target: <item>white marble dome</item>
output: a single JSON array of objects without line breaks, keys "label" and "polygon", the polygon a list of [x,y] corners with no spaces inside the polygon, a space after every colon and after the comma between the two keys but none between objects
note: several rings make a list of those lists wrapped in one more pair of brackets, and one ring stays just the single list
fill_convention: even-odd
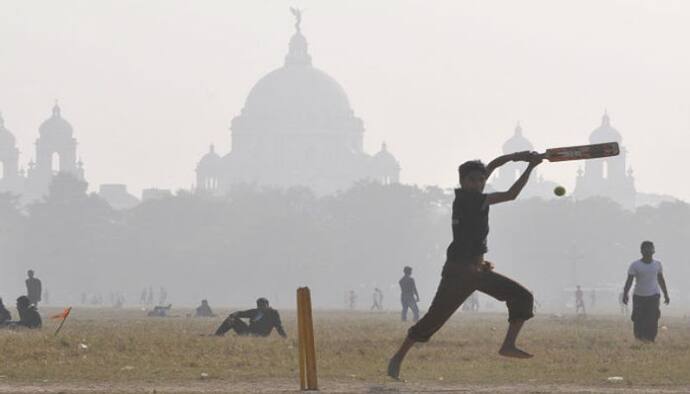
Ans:
[{"label": "white marble dome", "polygon": [[345,90],[337,81],[326,73],[312,66],[306,40],[298,30],[291,39],[284,65],[261,78],[250,91],[240,115],[234,118],[231,127],[233,131],[275,133],[289,134],[294,133],[310,133],[325,134],[352,131],[359,132],[363,131],[363,123],[359,118],[355,117]]}]

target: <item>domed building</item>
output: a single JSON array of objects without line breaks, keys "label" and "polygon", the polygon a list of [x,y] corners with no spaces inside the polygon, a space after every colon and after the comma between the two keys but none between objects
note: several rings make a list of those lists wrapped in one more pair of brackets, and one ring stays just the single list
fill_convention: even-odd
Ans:
[{"label": "domed building", "polygon": [[611,126],[609,115],[605,112],[603,116],[601,125],[592,132],[589,139],[591,144],[610,142],[618,142],[620,146],[620,155],[612,157],[588,160],[584,161],[584,172],[580,169],[577,176],[575,189],[573,194],[575,198],[581,199],[593,196],[602,196],[607,197],[619,203],[625,208],[632,209],[636,206],[636,192],[632,170],[626,168],[627,152],[622,143],[622,136],[616,129]]},{"label": "domed building", "polygon": [[300,29],[301,15],[298,10],[294,10],[297,20],[295,33],[290,40],[289,47],[283,66],[265,75],[251,89],[241,113],[231,121],[232,151],[221,158],[212,149],[197,165],[197,190],[201,192],[222,193],[234,184],[243,183],[274,187],[307,186],[320,196],[348,188],[357,180],[370,179],[386,182],[398,182],[400,169],[398,162],[383,144],[381,152],[372,156],[363,151],[364,126],[361,119],[355,116],[346,93],[340,84],[326,73],[313,66],[306,39]]},{"label": "domed building", "polygon": [[[522,162],[508,162],[496,170],[497,174],[492,180],[490,185],[493,190],[500,191],[508,190],[526,169],[528,163]],[[538,197],[547,199],[553,197],[552,191],[557,185],[555,182],[547,181],[538,175],[538,169],[534,169],[529,180],[523,191],[520,195],[521,198]],[[523,134],[523,130],[520,124],[518,123],[512,136],[504,143],[502,148],[503,154],[508,154],[523,151],[534,151],[534,146]]]},{"label": "domed building", "polygon": [[77,160],[76,153],[77,142],[73,135],[73,129],[70,123],[62,117],[60,108],[56,102],[52,110],[52,116],[43,122],[39,128],[39,137],[36,141],[36,161],[31,160],[28,165],[28,171],[19,168],[19,153],[14,135],[5,127],[3,118],[0,114],[0,192],[10,192],[21,196],[24,202],[30,202],[44,197],[48,190],[54,175],[60,172],[68,173],[80,180],[84,180],[83,162]]},{"label": "domed building", "polygon": [[77,160],[76,153],[77,142],[73,135],[73,129],[70,123],[62,117],[60,106],[56,103],[53,108],[51,117],[44,121],[39,128],[39,137],[36,141],[36,161],[31,161],[28,168],[25,194],[30,199],[40,198],[46,194],[52,181],[53,176],[59,172],[69,173],[80,180],[84,180],[83,162]]}]

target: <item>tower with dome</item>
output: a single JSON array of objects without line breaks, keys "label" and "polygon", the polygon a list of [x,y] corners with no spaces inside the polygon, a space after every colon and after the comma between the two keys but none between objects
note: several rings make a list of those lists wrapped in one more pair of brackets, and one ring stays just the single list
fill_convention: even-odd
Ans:
[{"label": "tower with dome", "polygon": [[363,150],[364,125],[362,120],[354,114],[345,90],[333,77],[313,66],[306,39],[301,30],[301,12],[292,8],[297,19],[295,32],[289,42],[289,47],[282,66],[261,78],[250,91],[243,108],[231,123],[231,151],[221,157],[212,146],[196,167],[197,178],[196,189],[201,192],[224,193],[234,184],[243,183],[274,187],[307,186],[320,195],[346,189],[358,180],[371,179],[386,183],[399,182],[400,164],[383,143],[381,151],[372,156]]},{"label": "tower with dome", "polygon": [[77,157],[76,152],[77,142],[73,135],[72,125],[62,117],[61,109],[56,102],[52,110],[52,115],[39,126],[39,138],[35,141],[36,153],[35,160],[30,161],[26,172],[19,168],[19,153],[14,135],[5,127],[4,119],[0,114],[0,162],[3,166],[0,181],[0,191],[21,195],[24,201],[32,201],[43,197],[48,191],[53,176],[59,172],[72,174],[76,179],[84,180],[84,173],[83,164]]},{"label": "tower with dome", "polygon": [[612,127],[609,115],[605,112],[600,126],[595,129],[590,135],[589,140],[591,144],[610,142],[618,142],[620,146],[620,155],[613,157],[588,160],[584,161],[584,171],[580,169],[577,176],[574,197],[581,199],[593,196],[604,196],[618,202],[626,208],[633,209],[636,204],[636,192],[632,170],[626,167],[627,163],[627,151],[622,143],[622,136],[616,129]]}]

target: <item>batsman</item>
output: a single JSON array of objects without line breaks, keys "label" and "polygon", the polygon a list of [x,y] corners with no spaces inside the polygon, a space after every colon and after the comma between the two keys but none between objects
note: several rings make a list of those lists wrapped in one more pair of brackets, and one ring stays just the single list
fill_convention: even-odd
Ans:
[{"label": "batsman", "polygon": [[[467,298],[475,291],[480,291],[508,304],[509,324],[505,339],[499,351],[502,356],[518,358],[530,358],[532,355],[516,347],[516,340],[525,321],[533,317],[533,297],[530,291],[515,281],[495,272],[492,263],[484,259],[484,255],[487,251],[487,236],[489,232],[489,206],[516,199],[526,184],[533,169],[542,162],[544,155],[527,151],[500,156],[485,166],[481,161],[469,161],[459,166],[460,188],[455,190],[455,197],[452,210],[452,226],[453,240],[447,250],[447,259],[443,268],[441,280],[434,298],[428,311],[415,325],[409,328],[407,336],[397,352],[389,361],[388,376],[398,379],[402,361],[411,347],[418,342],[427,342],[433,334],[437,332]],[[507,191],[485,194],[483,191],[487,180],[495,169],[510,161],[523,161],[529,163],[524,172]]]}]

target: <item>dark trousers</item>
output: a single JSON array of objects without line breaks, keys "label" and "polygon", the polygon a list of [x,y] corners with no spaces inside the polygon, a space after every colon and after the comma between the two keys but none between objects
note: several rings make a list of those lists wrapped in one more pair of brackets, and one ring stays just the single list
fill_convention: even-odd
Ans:
[{"label": "dark trousers", "polygon": [[658,321],[660,317],[660,294],[650,296],[643,296],[633,295],[633,310],[631,318],[634,323],[634,333],[635,337],[641,340],[654,341],[657,335],[658,329]]},{"label": "dark trousers", "polygon": [[401,298],[402,309],[401,316],[401,321],[407,321],[408,308],[412,310],[413,316],[413,321],[416,322],[419,320],[419,311],[416,300],[413,298]]},{"label": "dark trousers", "polygon": [[458,308],[474,291],[478,290],[499,300],[506,302],[509,312],[509,321],[530,319],[533,315],[533,296],[528,290],[518,283],[493,271],[486,271],[478,270],[474,265],[449,262],[444,268],[442,278],[437,290],[436,294],[428,311],[419,322],[408,329],[408,337],[417,342],[427,342],[433,334],[439,330]]},{"label": "dark trousers", "polygon": [[228,331],[233,330],[239,335],[250,335],[251,333],[248,325],[240,319],[232,317],[227,317],[223,322],[218,328],[214,335],[221,336],[225,335]]}]

